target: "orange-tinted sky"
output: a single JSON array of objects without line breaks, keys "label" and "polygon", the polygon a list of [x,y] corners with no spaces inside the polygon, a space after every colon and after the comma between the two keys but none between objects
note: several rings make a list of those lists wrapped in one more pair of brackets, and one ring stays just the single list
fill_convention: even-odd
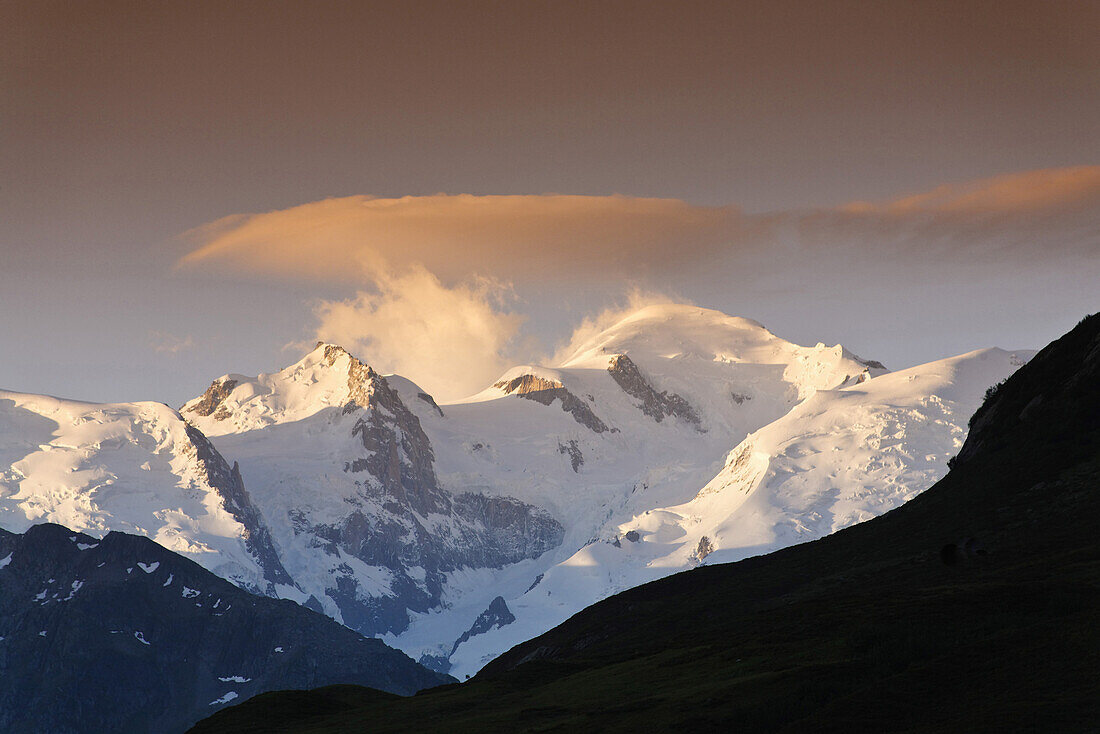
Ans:
[{"label": "orange-tinted sky", "polygon": [[[62,3],[0,2],[0,386],[99,399],[151,398],[179,402],[221,372],[267,370],[288,359],[283,345],[312,337],[327,315],[359,303],[360,291],[423,294],[463,289],[526,321],[520,332],[549,350],[576,321],[639,285],[764,321],[779,334],[806,341],[839,341],[895,367],[983,345],[1034,346],[1057,335],[1098,303],[1096,196],[1088,183],[1100,156],[1100,4],[1076,2],[623,2],[402,3],[264,2]],[[237,252],[237,260],[185,257],[205,244],[193,235],[225,217],[285,210],[284,219],[260,219],[228,233],[246,239],[293,216],[309,233],[318,201],[341,196],[333,206],[406,197],[409,221],[386,252],[430,239],[429,254],[398,265],[428,269],[305,281]],[[461,236],[431,241],[430,217],[462,200],[433,195],[443,192],[493,211]],[[556,210],[550,192],[595,206],[596,229]],[[552,284],[501,262],[540,253]],[[1014,196],[1045,203],[976,214],[972,203]],[[364,249],[353,226],[325,256]],[[508,218],[500,205],[517,194],[534,219]],[[436,257],[445,248],[471,247],[470,273],[462,273],[463,257]],[[588,240],[577,246],[554,245],[547,231]],[[593,286],[592,263],[609,270],[606,281]],[[545,257],[546,247],[562,249],[560,260]],[[308,237],[281,244],[308,249]],[[621,219],[624,208],[650,217]]]}]

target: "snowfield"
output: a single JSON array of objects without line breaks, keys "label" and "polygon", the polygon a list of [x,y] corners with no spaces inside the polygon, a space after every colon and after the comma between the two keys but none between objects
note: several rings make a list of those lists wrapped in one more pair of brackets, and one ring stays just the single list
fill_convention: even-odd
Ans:
[{"label": "snowfield", "polygon": [[0,527],[19,534],[35,523],[52,522],[98,537],[112,530],[145,535],[171,550],[189,557],[210,570],[246,588],[262,589],[266,586],[263,569],[246,546],[247,529],[226,508],[225,500],[178,412],[160,403],[97,404],[0,391]]}]

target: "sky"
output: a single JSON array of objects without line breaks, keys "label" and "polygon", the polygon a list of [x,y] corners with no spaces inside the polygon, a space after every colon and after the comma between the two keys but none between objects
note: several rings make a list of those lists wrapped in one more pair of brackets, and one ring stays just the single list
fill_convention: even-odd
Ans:
[{"label": "sky", "polygon": [[445,400],[475,391],[513,363],[548,361],[579,325],[612,321],[624,309],[655,301],[689,302],[761,321],[779,336],[804,344],[837,343],[896,369],[986,346],[1034,349],[1057,337],[1100,303],[1100,4],[1073,2],[441,2],[364,3],[64,2],[0,1],[0,388],[100,401],[157,400],[178,406],[225,372],[271,372],[294,361],[318,339],[341,342],[379,369],[405,374]]}]

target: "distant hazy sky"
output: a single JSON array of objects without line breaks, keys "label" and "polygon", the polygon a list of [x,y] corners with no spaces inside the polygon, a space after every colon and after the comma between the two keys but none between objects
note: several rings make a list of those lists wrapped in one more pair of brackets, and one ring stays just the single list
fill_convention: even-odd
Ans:
[{"label": "distant hazy sky", "polygon": [[461,392],[510,361],[546,358],[585,317],[646,299],[671,297],[753,318],[793,341],[837,343],[896,368],[984,346],[1041,347],[1100,303],[1100,2],[393,2],[57,2],[0,0],[0,388],[99,400],[155,399],[178,405],[222,373],[271,371],[295,359],[300,346],[317,337],[346,341],[383,369],[399,368],[441,394]]}]

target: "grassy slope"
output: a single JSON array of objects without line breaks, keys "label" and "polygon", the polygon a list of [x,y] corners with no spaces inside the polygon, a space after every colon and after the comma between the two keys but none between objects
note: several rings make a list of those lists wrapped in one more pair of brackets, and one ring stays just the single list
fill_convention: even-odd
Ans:
[{"label": "grassy slope", "polygon": [[[750,730],[1093,730],[1100,717],[1100,451],[1100,316],[1093,316],[1044,351],[1012,378],[975,416],[974,428],[954,470],[933,488],[895,512],[824,539],[734,564],[705,567],[631,590],[586,609],[557,628],[505,654],[467,685],[440,688],[404,700],[357,689],[267,694],[217,714],[194,731],[569,731],[708,730],[733,726]],[[987,553],[949,567],[941,560],[941,547],[966,536],[977,538]]]}]

